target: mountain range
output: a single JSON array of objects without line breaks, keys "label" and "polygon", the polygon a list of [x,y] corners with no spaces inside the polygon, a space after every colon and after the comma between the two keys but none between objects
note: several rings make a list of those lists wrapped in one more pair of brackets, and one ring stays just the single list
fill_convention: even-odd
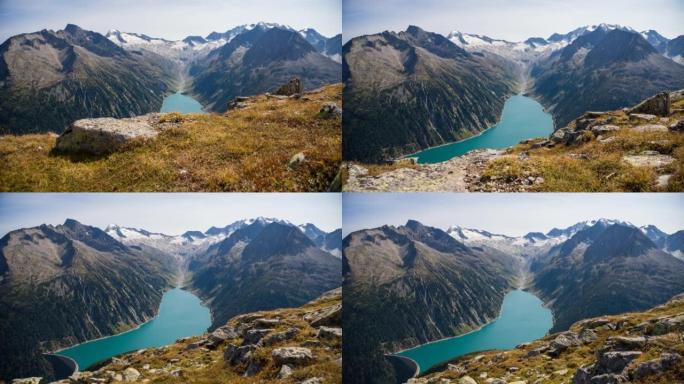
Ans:
[{"label": "mountain range", "polygon": [[386,226],[353,232],[344,239],[343,270],[345,291],[343,317],[348,331],[343,348],[346,356],[351,356],[343,372],[361,382],[385,383],[396,382],[396,372],[384,355],[431,341],[463,333],[488,323],[499,313],[504,294],[515,288],[527,289],[541,298],[554,314],[553,331],[563,331],[576,321],[591,317],[643,310],[665,302],[684,290],[684,262],[666,251],[666,243],[677,243],[683,230],[669,236],[654,226],[637,227],[622,221],[601,219],[582,222],[565,228],[555,228],[545,233],[533,232],[520,236],[500,235],[481,230],[452,226],[445,231],[412,221],[401,227]]},{"label": "mountain range", "polygon": [[103,230],[69,219],[61,226],[44,225],[12,231],[0,239],[0,333],[3,341],[0,351],[0,379],[39,375],[49,379],[55,377],[54,367],[44,354],[88,340],[118,333],[141,324],[154,316],[165,291],[179,284],[199,295],[212,312],[213,328],[222,325],[231,317],[246,312],[298,306],[341,284],[340,259],[324,249],[340,254],[341,234],[339,230],[327,233],[310,224],[297,226],[285,220],[261,218],[236,221],[224,227],[213,227],[204,232],[192,231],[176,236],[113,225]]},{"label": "mountain range", "polygon": [[472,136],[495,124],[500,117],[505,99],[521,91],[537,100],[552,114],[556,128],[561,128],[586,111],[612,110],[630,106],[656,93],[684,88],[684,64],[682,60],[682,36],[669,40],[653,30],[638,32],[625,26],[602,24],[578,28],[565,34],[554,33],[547,38],[533,37],[519,43],[456,31],[444,36],[411,26],[404,32],[385,32],[350,39],[343,47],[343,80],[345,84],[345,101],[353,103],[345,111],[343,154],[346,160],[368,162],[383,162],[423,149]]},{"label": "mountain range", "polygon": [[176,91],[187,92],[200,100],[208,111],[224,112],[229,101],[236,97],[271,92],[294,77],[300,77],[306,90],[341,81],[340,57],[341,34],[328,39],[312,29],[297,31],[287,26],[263,22],[233,28],[225,32],[213,32],[205,37],[189,36],[178,42],[110,29],[106,35],[82,29],[72,23],[58,31],[46,30],[9,37],[0,47],[0,133],[18,134],[53,131],[60,132],[76,119],[90,117],[128,117],[159,111],[165,96]]}]

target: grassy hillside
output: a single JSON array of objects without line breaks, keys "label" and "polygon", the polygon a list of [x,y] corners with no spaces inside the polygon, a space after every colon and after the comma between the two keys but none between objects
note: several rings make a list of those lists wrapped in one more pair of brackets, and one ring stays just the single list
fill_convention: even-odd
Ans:
[{"label": "grassy hillside", "polygon": [[[613,365],[613,372],[606,375],[624,375],[632,383],[664,384],[684,382],[684,345],[681,341],[681,332],[684,327],[684,297],[680,295],[666,304],[645,312],[639,312],[580,321],[572,326],[569,332],[551,335],[508,351],[491,351],[468,355],[437,368],[423,378],[413,379],[412,384],[431,383],[488,383],[495,377],[510,383],[536,383],[551,384],[570,383],[580,367],[586,368],[599,360],[608,361],[606,354],[615,353],[610,351],[633,351],[641,353],[622,370]],[[665,354],[677,354],[681,357],[673,364],[657,367],[652,371],[636,368],[646,362],[660,359]],[[473,381],[468,381],[465,376]]]},{"label": "grassy hillside", "polygon": [[[300,99],[282,99],[259,96],[250,99],[246,108],[231,110],[226,115],[208,114],[167,114],[163,119],[174,124],[155,139],[106,156],[72,155],[61,154],[54,151],[56,134],[41,134],[20,136],[8,135],[0,136],[0,191],[328,191],[339,170],[341,159],[341,119],[327,118],[318,112],[326,101],[342,105],[342,86],[338,83],[307,94]],[[288,165],[293,156],[300,153],[304,154],[305,160],[292,166]]]}]

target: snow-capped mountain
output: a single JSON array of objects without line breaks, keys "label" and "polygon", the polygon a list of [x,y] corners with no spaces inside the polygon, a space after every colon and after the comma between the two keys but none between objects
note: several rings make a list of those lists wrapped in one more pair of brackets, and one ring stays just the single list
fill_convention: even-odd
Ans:
[{"label": "snow-capped mountain", "polygon": [[[212,32],[205,37],[199,36],[189,36],[181,40],[176,41],[152,37],[142,34],[121,31],[113,29],[104,34],[109,40],[127,50],[143,50],[150,51],[165,57],[173,59],[189,60],[207,53],[228,43],[240,34],[256,29],[268,30],[275,28],[291,31],[296,31],[292,27],[276,23],[258,22],[260,23],[240,25],[223,32]],[[328,47],[331,40],[320,34],[312,28],[297,31],[320,52],[334,59],[334,54],[327,54]]]},{"label": "snow-capped mountain", "polygon": [[274,218],[259,217],[236,221],[224,227],[212,227],[205,231],[188,231],[180,235],[169,235],[151,232],[141,229],[120,226],[112,223],[106,227],[105,232],[115,239],[129,246],[148,246],[176,256],[185,257],[205,251],[211,246],[224,240],[236,231],[242,228],[258,222],[265,226],[275,222],[286,225],[295,226],[299,229],[321,249],[334,255],[340,257],[341,253],[340,247],[330,247],[331,242],[329,236],[338,231],[328,233],[309,223],[297,226],[288,221]]}]

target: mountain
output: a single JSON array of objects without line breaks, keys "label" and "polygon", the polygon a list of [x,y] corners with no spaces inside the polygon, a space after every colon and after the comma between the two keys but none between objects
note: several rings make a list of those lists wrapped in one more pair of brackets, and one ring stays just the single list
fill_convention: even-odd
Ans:
[{"label": "mountain", "polygon": [[512,288],[518,265],[514,259],[495,251],[487,252],[467,247],[441,230],[410,220],[405,226],[395,227],[386,226],[351,233],[344,240],[343,267],[343,321],[345,332],[343,351],[345,357],[344,378],[350,382],[377,383],[396,382],[394,370],[383,354],[474,329],[497,317],[505,292]]},{"label": "mountain", "polygon": [[20,134],[52,131],[60,132],[78,118],[106,116],[127,117],[159,110],[164,96],[171,89],[173,64],[155,54],[134,53],[124,50],[99,33],[84,30],[70,23],[64,30],[55,31],[47,30],[13,36],[0,45],[0,133],[11,133]]},{"label": "mountain", "polygon": [[643,226],[639,228],[644,235],[645,235],[655,244],[660,248],[663,248],[669,235],[662,231],[654,225],[646,225],[648,226]]},{"label": "mountain", "polygon": [[666,48],[665,55],[670,58],[674,61],[680,64],[684,65],[684,34],[674,39],[669,41]]},{"label": "mountain", "polygon": [[235,382],[260,383],[304,382],[313,383],[342,383],[342,358],[341,289],[337,288],[299,307],[278,309],[243,314],[232,318],[211,333],[181,339],[169,345],[159,348],[149,348],[124,354],[108,360],[98,365],[97,369],[77,373],[72,376],[74,381],[95,383],[116,381],[116,377],[131,378],[126,381],[145,382],[151,380],[155,382],[213,383],[231,383]]},{"label": "mountain", "polygon": [[684,262],[661,250],[643,233],[637,228],[629,225],[599,222],[579,231],[563,243],[554,248],[545,259],[531,266],[531,270],[534,276],[532,285],[534,290],[554,311],[554,330],[565,330],[574,322],[585,318],[645,309],[663,303],[676,294],[684,292]]},{"label": "mountain", "polygon": [[474,378],[481,378],[485,375],[494,382],[565,383],[581,384],[600,383],[678,383],[682,381],[684,347],[679,338],[684,327],[684,296],[678,295],[666,303],[642,312],[635,312],[612,316],[604,316],[580,321],[571,326],[569,331],[553,334],[507,351],[484,351],[460,357],[419,379],[424,382],[481,383]]},{"label": "mountain", "polygon": [[205,252],[194,255],[188,260],[188,270],[191,275],[189,287],[207,302],[212,312],[214,327],[220,326],[233,316],[246,312],[284,307],[298,306],[329,290],[341,286],[340,260],[329,253],[321,250],[296,226],[281,222],[267,222],[263,220],[256,220],[234,232],[224,240],[213,245]]},{"label": "mountain", "polygon": [[506,99],[515,93],[519,76],[519,67],[498,56],[467,52],[443,36],[410,26],[407,30],[399,33],[389,32],[353,38],[343,46],[344,101],[343,159],[367,162],[383,162],[425,148],[472,136],[494,124],[498,119]]},{"label": "mountain", "polygon": [[646,30],[639,33],[660,53],[664,53],[666,51],[669,41],[670,40],[661,35],[655,30]]},{"label": "mountain", "polygon": [[213,111],[224,112],[227,108],[227,103],[237,96],[273,92],[294,77],[301,78],[306,89],[314,89],[326,84],[339,82],[341,78],[340,64],[320,53],[296,31],[280,28],[270,28],[260,25],[255,27],[238,35],[221,47],[210,52],[202,61],[194,62],[189,68],[189,73],[193,78],[192,89],[203,104]]},{"label": "mountain", "polygon": [[670,253],[674,256],[684,261],[684,230],[682,230],[670,235],[666,238],[663,246],[664,250]]},{"label": "mountain", "polygon": [[68,219],[60,226],[45,225],[12,231],[0,239],[0,338],[3,342],[0,351],[0,377],[5,379],[26,376],[43,376],[48,379],[53,377],[53,368],[43,354],[87,340],[114,334],[136,326],[150,319],[155,315],[164,291],[172,286],[178,266],[172,257],[158,251],[125,246],[99,229]]},{"label": "mountain", "polygon": [[342,42],[342,35],[340,34],[330,38],[325,37],[312,28],[301,30],[297,32],[306,40],[319,52],[332,59],[337,62],[341,62]]},{"label": "mountain", "polygon": [[549,106],[557,127],[562,127],[586,111],[603,111],[617,109],[632,105],[656,93],[684,87],[684,67],[663,56],[638,33],[620,29],[609,30],[600,28],[579,36],[567,46],[536,62],[530,70],[534,83],[530,92],[539,98],[544,106]]}]

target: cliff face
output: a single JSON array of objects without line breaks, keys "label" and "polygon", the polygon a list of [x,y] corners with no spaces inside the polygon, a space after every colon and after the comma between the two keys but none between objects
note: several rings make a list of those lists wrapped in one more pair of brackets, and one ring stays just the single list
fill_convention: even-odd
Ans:
[{"label": "cliff face", "polygon": [[0,378],[8,378],[36,375],[52,378],[52,368],[42,354],[83,341],[117,333],[146,321],[155,315],[164,290],[171,287],[177,268],[171,256],[152,250],[142,251],[125,246],[96,228],[83,225],[73,220],[67,220],[63,225],[55,226],[45,225],[11,232],[0,240],[0,274],[0,337],[3,341],[0,351]]},{"label": "cliff face", "polygon": [[147,380],[160,383],[229,383],[233,382],[248,383],[321,383],[342,384],[342,367],[341,288],[326,293],[301,307],[248,313],[232,318],[211,333],[184,339],[163,348],[154,348],[117,357],[91,372],[82,372],[77,375],[78,380],[110,380],[118,377],[140,382]]},{"label": "cliff face", "polygon": [[508,351],[490,351],[462,357],[447,364],[422,378],[410,380],[411,384],[420,384],[442,380],[463,383],[484,383],[486,379],[498,379],[504,382],[559,383],[587,384],[592,383],[626,383],[661,384],[681,382],[684,377],[684,345],[681,341],[681,333],[684,329],[684,297],[680,294],[664,304],[643,312],[636,312],[615,316],[606,316],[584,320],[573,324],[568,331],[551,335]]},{"label": "cliff face", "polygon": [[345,160],[377,163],[432,146],[446,143],[474,135],[496,123],[502,110],[506,98],[515,92],[519,69],[516,65],[498,56],[479,53],[468,53],[441,35],[427,32],[413,26],[398,34],[388,32],[351,39],[343,48],[343,76],[345,84],[344,97],[347,107],[344,111],[344,126],[343,156]]},{"label": "cliff face", "polygon": [[380,383],[395,383],[394,372],[383,354],[467,331],[484,324],[497,316],[505,293],[513,286],[512,282],[517,272],[517,264],[513,259],[495,251],[488,253],[468,248],[440,230],[410,220],[406,226],[396,228],[387,226],[353,233],[344,239],[343,271],[344,277],[344,323],[346,334],[344,346],[345,363],[344,374],[351,382]]}]

